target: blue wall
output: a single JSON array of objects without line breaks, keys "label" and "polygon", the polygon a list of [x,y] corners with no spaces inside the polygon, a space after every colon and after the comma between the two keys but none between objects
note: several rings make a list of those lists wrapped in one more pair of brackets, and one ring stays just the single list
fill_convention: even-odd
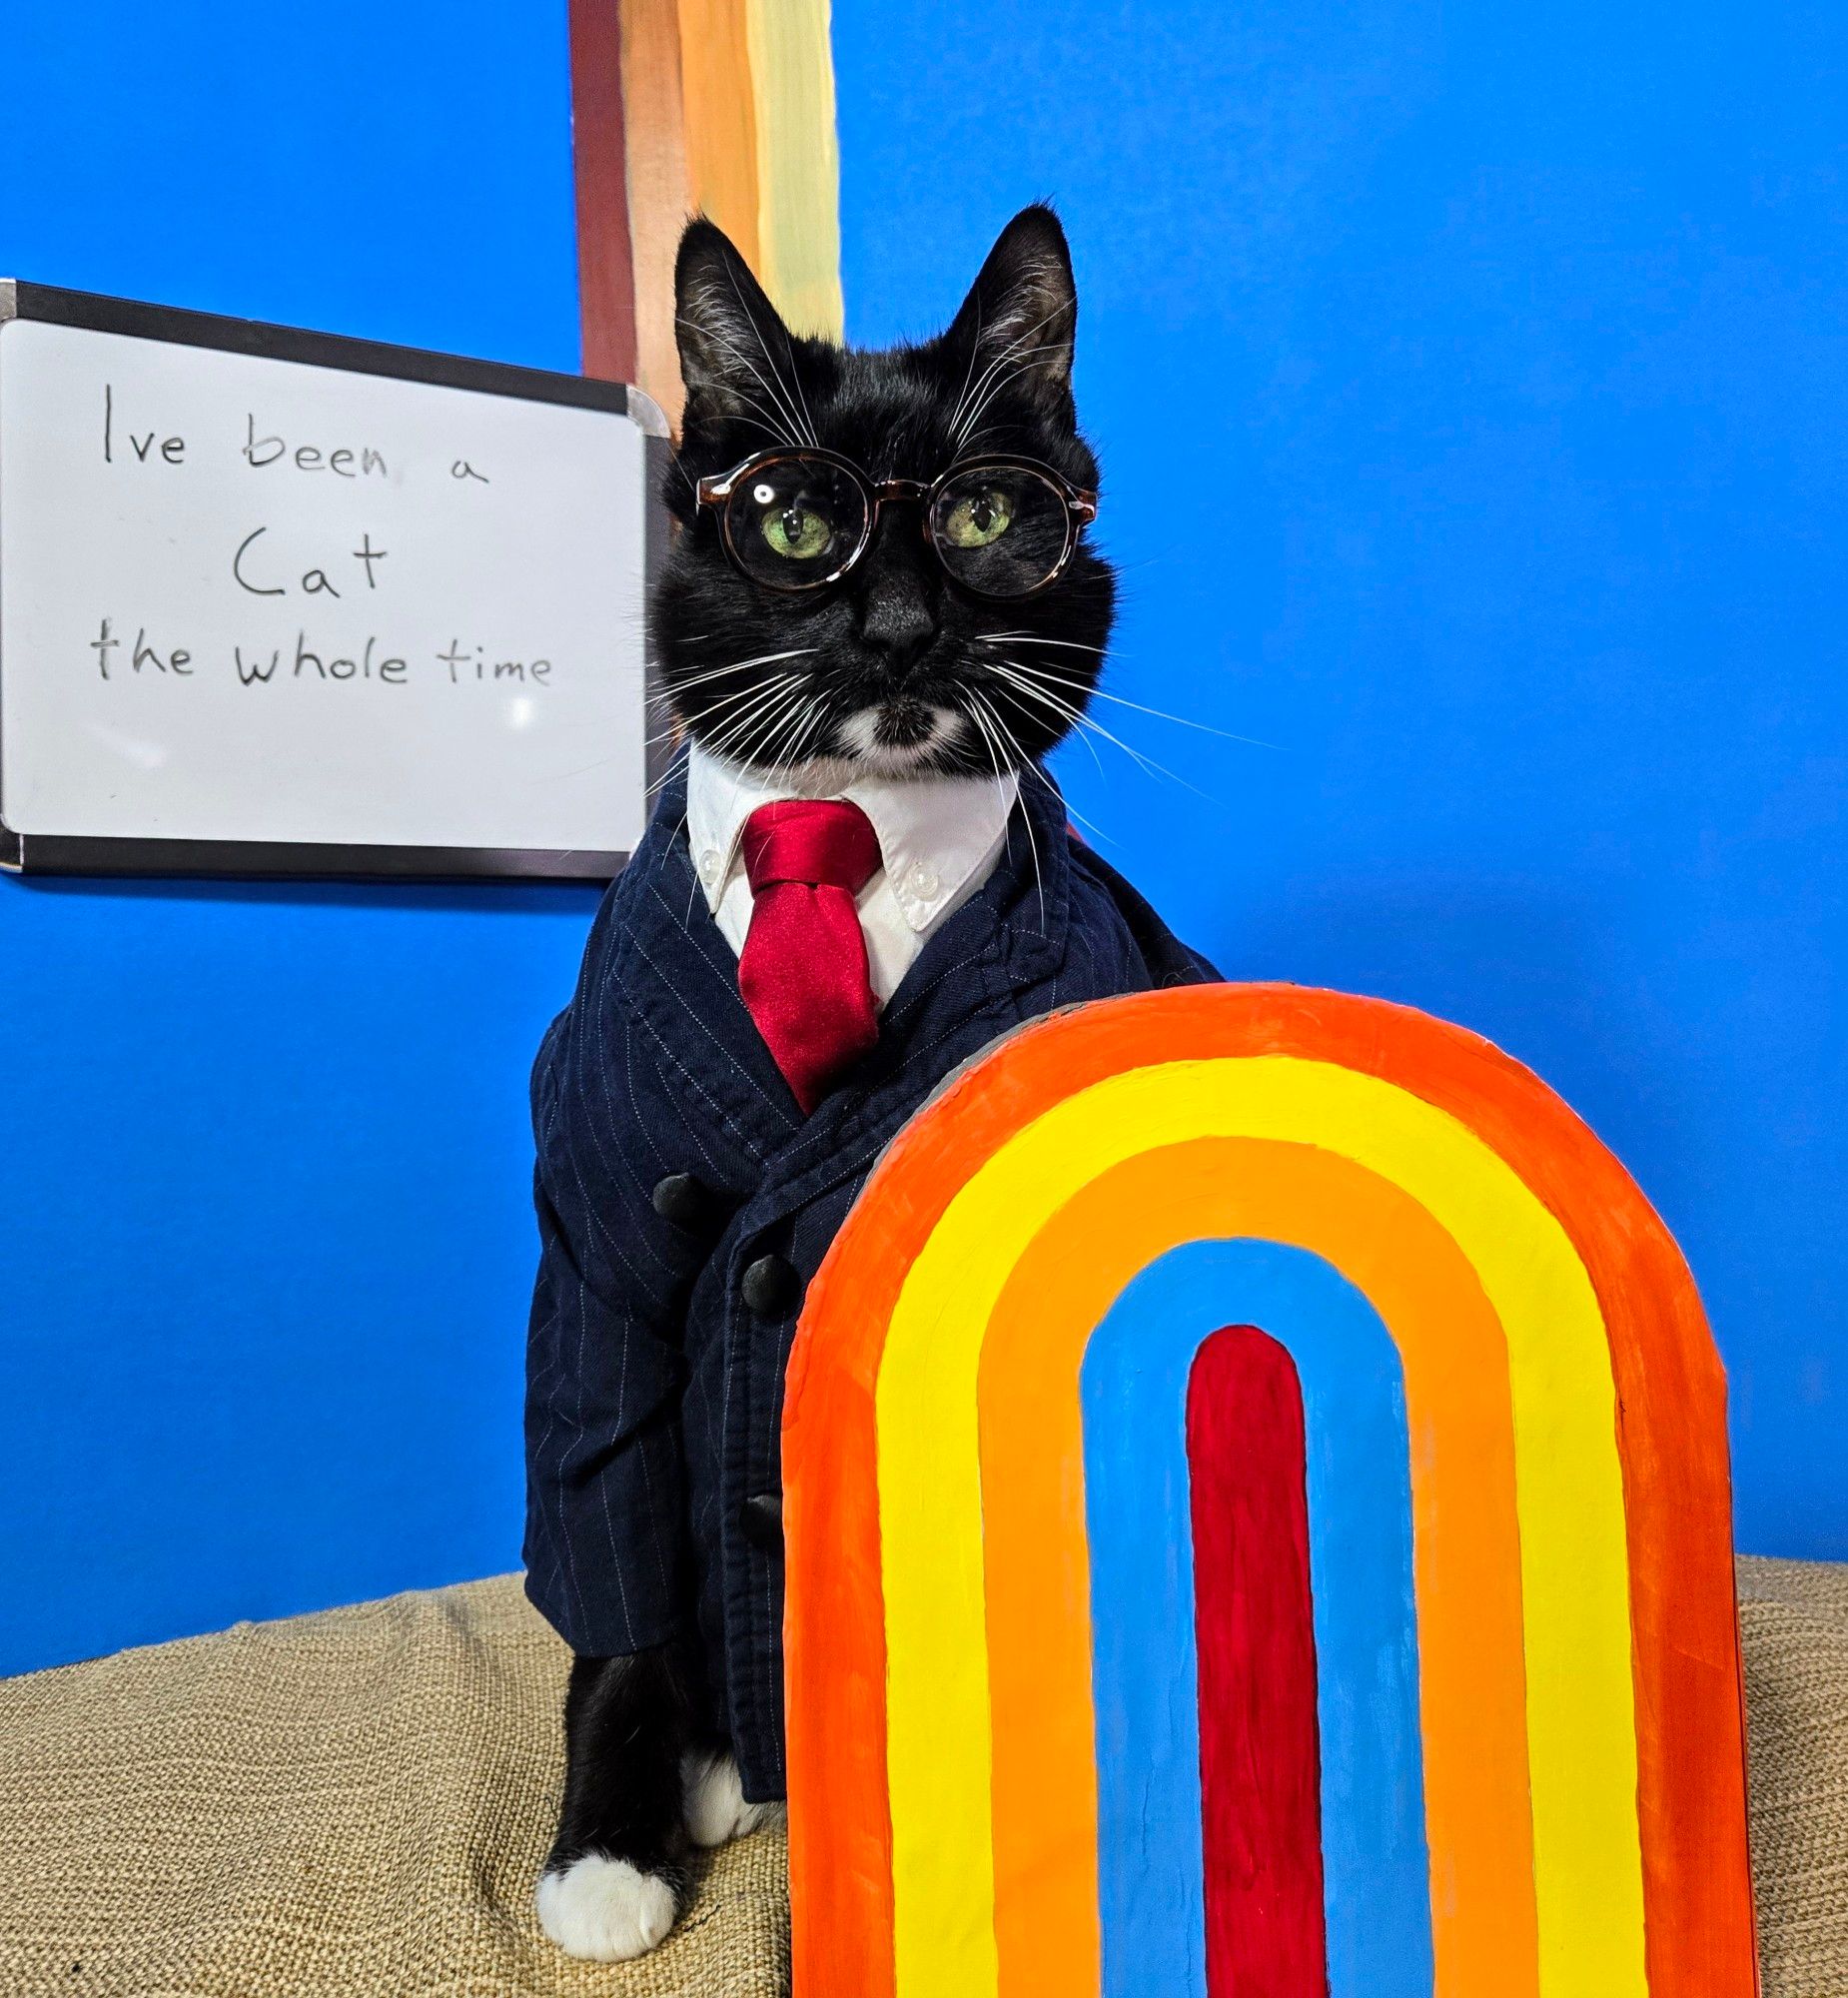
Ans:
[{"label": "blue wall", "polygon": [[1079,405],[1105,461],[1104,538],[1127,567],[1116,693],[1278,745],[1248,748],[1104,703],[1098,717],[1181,780],[1144,776],[1110,743],[1061,756],[1074,803],[1121,842],[1113,854],[1232,975],[1326,983],[1410,1001],[1478,1028],[1538,1069],[1629,1163],[1688,1251],[1732,1372],[1739,1533],[1748,1548],[1848,1556],[1848,13],[1820,2],[1438,7],[1435,0],[1200,0],[1144,6],[949,0],[835,9],[850,338],[929,333],[951,313],[1000,222],[1027,198],[1055,197],[1072,234],[1081,290]]},{"label": "blue wall", "polygon": [[[1116,837],[1115,856],[1235,975],[1295,977],[1406,998],[1480,1028],[1541,1069],[1632,1165],[1689,1250],[1733,1371],[1741,1538],[1751,1548],[1848,1555],[1844,1076],[1844,43],[1838,9],[1458,9],[1268,0],[1242,8],[948,1],[837,9],[846,290],[856,339],[934,330],[1016,204],[1050,193],[1071,224],[1083,295],[1081,405],[1106,460],[1106,539],[1127,567],[1116,693],[1278,745],[1251,748],[1105,703],[1098,718],[1177,774],[1151,778],[1108,742],[1063,758],[1077,807]],[[0,1669],[511,1565],[517,1555],[519,1364],[527,1275],[525,1064],[572,974],[590,899],[574,892],[215,889],[0,883]],[[576,360],[563,5],[94,5],[13,7],[6,29],[8,155],[33,169],[0,176],[0,271],[76,286],[567,369]],[[1205,468],[1224,474],[1218,501],[1177,496]]]},{"label": "blue wall", "polygon": [[[0,883],[0,1670],[516,1565],[519,1529],[518,1393],[532,1245],[523,1082],[543,1022],[568,993],[593,896],[574,890],[214,889]],[[555,368],[577,366],[564,7],[517,4],[113,5],[64,2],[11,7],[4,32],[9,172],[0,176],[0,273]]]}]

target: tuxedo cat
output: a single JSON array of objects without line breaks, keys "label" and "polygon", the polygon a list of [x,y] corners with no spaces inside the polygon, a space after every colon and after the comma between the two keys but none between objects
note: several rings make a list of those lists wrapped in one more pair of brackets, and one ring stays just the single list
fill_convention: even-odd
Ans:
[{"label": "tuxedo cat", "polygon": [[1087,538],[1099,475],[1072,401],[1075,286],[1062,227],[1038,204],[1009,223],[944,334],[875,353],[790,334],[726,236],[702,219],[686,228],[674,273],[685,420],[665,492],[679,530],[650,605],[651,641],[685,746],[645,840],[598,915],[575,998],[549,1032],[533,1074],[542,1261],[529,1353],[527,1589],[575,1651],[564,1715],[567,1763],[561,1820],[536,1893],[545,1932],[583,1958],[630,1958],[662,1940],[687,1894],[689,1855],[758,1826],[781,1796],[780,1559],[775,1421],[800,1296],[877,1152],[942,1076],[1021,1019],[1076,1000],[1214,976],[1116,874],[1073,840],[1043,758],[1084,715],[1112,628],[1114,576]]}]

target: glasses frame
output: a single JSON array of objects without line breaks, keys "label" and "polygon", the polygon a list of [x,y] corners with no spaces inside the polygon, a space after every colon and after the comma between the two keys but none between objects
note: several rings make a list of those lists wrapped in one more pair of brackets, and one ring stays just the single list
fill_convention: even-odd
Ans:
[{"label": "glasses frame", "polygon": [[[820,447],[789,447],[757,452],[725,474],[703,478],[696,483],[697,503],[716,508],[723,545],[734,566],[751,581],[783,593],[804,593],[838,583],[855,567],[874,537],[882,507],[889,503],[920,503],[923,535],[953,586],[989,601],[1018,601],[1040,594],[1059,578],[1075,552],[1082,528],[1097,517],[1099,493],[1075,487],[1054,468],[1027,457],[997,454],[966,458],[951,464],[931,482],[903,479],[875,482],[848,458]],[[931,525],[937,499],[950,481],[987,469],[1010,469],[1036,475],[1052,487],[1064,503],[1065,539],[1057,560],[1045,577],[1028,590],[1000,593],[982,590],[954,574]],[[763,468],[789,460],[821,461],[850,478],[865,499],[865,524],[857,543],[836,568],[824,576],[787,582],[773,582],[746,565],[734,542],[729,502],[739,483]]]}]

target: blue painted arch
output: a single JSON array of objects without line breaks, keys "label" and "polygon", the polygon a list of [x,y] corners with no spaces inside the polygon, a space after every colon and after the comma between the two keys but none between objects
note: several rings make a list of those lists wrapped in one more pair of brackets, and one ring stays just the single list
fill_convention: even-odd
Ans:
[{"label": "blue painted arch", "polygon": [[1253,1324],[1285,1347],[1303,1392],[1321,1756],[1325,1904],[1331,1998],[1429,1998],[1433,1974],[1419,1717],[1408,1438],[1402,1370],[1391,1336],[1365,1295],[1322,1257],[1290,1245],[1243,1239],[1193,1243],[1171,1250],[1128,1284],[1088,1342],[1081,1374],[1099,1783],[1099,1855],[1105,1998],[1136,1998],[1152,1989],[1206,1998],[1204,1867],[1186,1416],[1187,1381],[1200,1346],[1225,1325]]}]

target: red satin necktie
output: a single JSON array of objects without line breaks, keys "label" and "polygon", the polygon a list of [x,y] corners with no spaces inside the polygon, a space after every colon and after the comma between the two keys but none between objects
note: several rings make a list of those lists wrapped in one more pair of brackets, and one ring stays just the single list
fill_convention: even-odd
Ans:
[{"label": "red satin necktie", "polygon": [[781,800],[751,812],[742,830],[742,851],[754,903],[739,962],[739,987],[745,1004],[805,1115],[813,1111],[835,1077],[876,1043],[877,1023],[866,950],[854,898],[882,862],[876,832],[862,809],[844,801]]}]

